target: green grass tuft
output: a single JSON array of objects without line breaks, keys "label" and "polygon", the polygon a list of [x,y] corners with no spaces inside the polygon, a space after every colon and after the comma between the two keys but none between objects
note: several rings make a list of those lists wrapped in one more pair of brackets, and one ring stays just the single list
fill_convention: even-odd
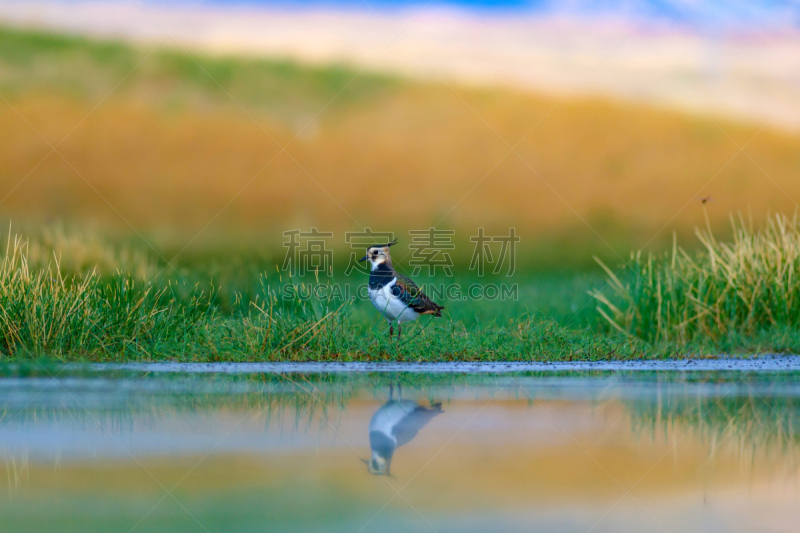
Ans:
[{"label": "green grass tuft", "polygon": [[213,297],[194,287],[187,296],[178,297],[171,284],[158,288],[151,284],[138,285],[130,276],[117,275],[104,282],[92,271],[83,276],[65,276],[56,263],[54,267],[32,270],[28,263],[27,243],[16,237],[9,245],[0,267],[0,351],[9,356],[30,355],[45,355],[53,357],[73,356],[80,354],[116,354],[123,357],[136,357],[180,346],[201,322],[213,319]]},{"label": "green grass tuft", "polygon": [[667,342],[686,347],[696,342],[730,346],[733,340],[763,338],[765,332],[774,333],[776,338],[797,338],[800,321],[800,220],[796,214],[792,217],[779,215],[769,218],[765,227],[757,230],[742,218],[731,218],[733,237],[732,242],[718,242],[709,228],[695,231],[703,249],[692,255],[675,245],[671,253],[661,256],[634,254],[619,276],[601,262],[609,276],[610,292],[594,291],[593,295],[599,303],[598,310],[613,330],[657,344]]}]

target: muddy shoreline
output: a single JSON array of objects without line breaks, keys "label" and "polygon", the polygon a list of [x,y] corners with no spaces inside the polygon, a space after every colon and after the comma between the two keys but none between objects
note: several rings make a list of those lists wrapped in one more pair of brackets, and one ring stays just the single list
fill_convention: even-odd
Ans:
[{"label": "muddy shoreline", "polygon": [[458,373],[497,373],[587,371],[668,371],[679,372],[702,371],[783,372],[800,371],[800,356],[764,356],[753,358],[732,358],[665,360],[574,362],[496,362],[486,363],[464,362],[420,363],[370,363],[362,362],[340,363],[299,362],[295,363],[138,363],[116,364],[92,364],[89,368],[97,370],[126,370],[151,372],[202,373],[270,373],[274,374],[295,373],[360,373],[393,372],[451,374]]}]

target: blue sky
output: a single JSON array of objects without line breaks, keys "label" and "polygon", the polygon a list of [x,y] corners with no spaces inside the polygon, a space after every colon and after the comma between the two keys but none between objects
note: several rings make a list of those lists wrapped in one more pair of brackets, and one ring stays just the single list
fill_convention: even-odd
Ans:
[{"label": "blue sky", "polygon": [[[539,13],[571,13],[585,16],[608,15],[623,15],[635,18],[648,14],[648,18],[710,29],[717,26],[763,27],[768,26],[800,26],[800,0],[601,0],[433,0],[431,5],[457,7],[473,10],[521,11]],[[241,5],[274,5],[304,7],[341,7],[385,10],[426,4],[428,0],[207,0],[216,4]]]}]

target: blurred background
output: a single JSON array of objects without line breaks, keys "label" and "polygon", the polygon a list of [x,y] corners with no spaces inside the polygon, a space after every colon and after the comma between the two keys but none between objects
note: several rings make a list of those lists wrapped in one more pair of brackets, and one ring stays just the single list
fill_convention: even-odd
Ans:
[{"label": "blurred background", "polygon": [[762,222],[767,212],[794,212],[800,193],[800,1],[677,0],[577,1],[474,0],[430,1],[376,0],[36,1],[0,2],[0,215],[12,231],[37,235],[64,254],[61,261],[79,270],[92,263],[133,270],[143,275],[199,266],[206,276],[238,264],[244,272],[273,269],[285,258],[284,231],[333,231],[334,270],[343,271],[351,250],[344,233],[369,228],[399,235],[398,258],[407,254],[410,230],[432,228],[455,230],[453,259],[466,268],[479,226],[496,235],[517,228],[517,271],[590,270],[594,254],[619,264],[635,249],[662,250],[671,245],[674,232],[683,246],[693,246],[692,228],[707,222],[724,236],[732,212]]}]

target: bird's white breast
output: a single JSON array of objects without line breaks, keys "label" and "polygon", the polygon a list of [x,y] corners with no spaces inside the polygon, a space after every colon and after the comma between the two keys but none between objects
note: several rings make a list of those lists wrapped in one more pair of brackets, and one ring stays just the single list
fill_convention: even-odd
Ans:
[{"label": "bird's white breast", "polygon": [[380,408],[373,416],[369,425],[369,432],[377,431],[386,435],[395,441],[395,438],[392,433],[392,429],[407,416],[414,412],[418,405],[416,402],[409,400],[398,400],[387,404]]},{"label": "bird's white breast", "polygon": [[417,312],[409,308],[406,303],[392,293],[392,288],[396,282],[396,278],[379,289],[369,289],[368,293],[371,301],[376,308],[391,322],[396,320],[403,322],[414,320],[420,315]]}]

